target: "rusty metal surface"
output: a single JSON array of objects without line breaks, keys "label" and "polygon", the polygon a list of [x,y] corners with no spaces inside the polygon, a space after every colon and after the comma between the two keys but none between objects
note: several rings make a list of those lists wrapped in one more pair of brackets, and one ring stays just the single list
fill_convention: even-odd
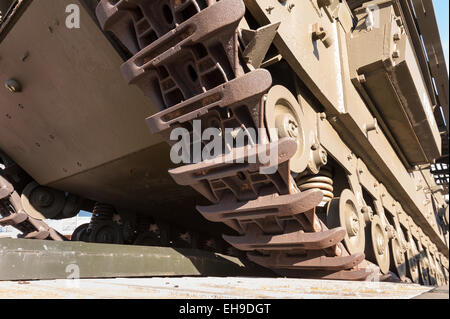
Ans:
[{"label": "rusty metal surface", "polygon": [[226,195],[219,204],[208,206],[196,206],[200,213],[207,219],[213,221],[220,221],[224,219],[230,219],[245,220],[251,218],[262,218],[270,216],[288,217],[309,211],[319,204],[322,198],[321,192],[316,190],[308,190],[301,193],[277,196],[271,195],[261,196],[255,200],[245,201],[238,201],[234,198]]},{"label": "rusty metal surface", "polygon": [[[149,3],[121,1],[113,5],[107,1],[101,1],[96,12],[104,29],[113,31],[122,42],[135,55],[122,65],[121,69],[127,82],[136,85],[156,104],[164,110],[146,119],[152,133],[160,133],[169,144],[169,130],[183,125],[192,128],[192,120],[199,119],[205,123],[216,123],[221,129],[239,127],[244,128],[264,128],[262,97],[271,82],[269,73],[261,70],[253,70],[239,63],[236,30],[245,10],[243,2],[239,0],[223,0],[205,8],[187,19],[171,23],[167,20],[165,30],[157,30],[158,20],[151,12],[156,9]],[[328,230],[318,219],[313,208],[320,203],[322,196],[320,191],[307,191],[303,193],[295,186],[289,173],[289,161],[298,148],[293,139],[286,138],[275,141],[272,136],[272,143],[263,146],[251,141],[244,148],[242,164],[228,164],[227,157],[234,159],[237,148],[215,161],[208,161],[182,166],[168,171],[178,184],[191,186],[217,205],[198,208],[207,219],[224,222],[241,234],[251,233],[251,238],[257,238],[267,232],[287,233],[287,219],[292,221],[291,225],[306,232],[319,232]],[[331,256],[346,256],[345,248],[335,240],[333,245],[328,246],[323,250],[316,250],[316,255],[325,269],[337,270],[353,268],[364,259],[364,253],[337,267],[338,259]],[[130,7],[140,12],[141,20],[154,30],[155,39],[141,50],[133,39],[139,39],[140,30],[134,21],[136,35],[122,26],[122,19],[133,20],[129,15]],[[262,174],[258,171],[262,164],[258,162],[250,164],[248,159],[271,148],[277,148],[279,156],[277,160],[278,170],[276,174]],[[181,4],[169,2],[161,8],[169,8],[172,17]],[[260,196],[273,194],[281,203],[266,201]],[[277,250],[285,255],[284,247],[267,245],[271,251]],[[332,255],[328,258],[319,258],[327,253]],[[261,245],[259,251],[264,251],[265,245]],[[318,196],[307,196],[315,192]],[[292,268],[303,269],[301,265]],[[340,277],[345,278],[346,273],[342,273]],[[308,238],[322,240],[313,236]],[[205,69],[203,63],[209,65]]]},{"label": "rusty metal surface", "polygon": [[363,261],[365,256],[361,253],[348,256],[331,257],[323,256],[314,252],[308,252],[304,255],[296,256],[282,256],[278,255],[268,256],[263,256],[249,255],[250,260],[258,264],[263,265],[269,268],[282,269],[309,269],[321,271],[322,270],[339,271],[345,269],[353,268]]},{"label": "rusty metal surface", "polygon": [[[333,147],[332,157],[338,157],[342,155],[341,149],[347,147],[358,157],[362,158],[376,179],[386,185],[391,193],[399,200],[407,213],[415,218],[417,222],[438,245],[440,250],[447,255],[448,250],[438,230],[432,225],[432,221],[424,218],[424,207],[419,199],[420,195],[416,190],[401,159],[401,154],[391,144],[388,139],[389,132],[383,131],[367,131],[367,127],[373,122],[373,116],[350,80],[350,69],[348,63],[348,53],[345,37],[349,31],[339,24],[335,25],[338,33],[334,36],[336,45],[331,46],[328,50],[334,50],[335,54],[344,57],[341,61],[342,78],[337,80],[342,82],[342,92],[345,108],[339,109],[337,105],[330,105],[330,101],[323,99],[323,90],[318,90],[317,83],[310,83],[312,75],[330,73],[329,63],[325,63],[307,74],[302,73],[308,64],[299,66],[301,59],[292,59],[292,54],[296,53],[295,46],[304,41],[293,41],[289,47],[284,44],[296,36],[288,31],[282,33],[284,23],[288,30],[290,18],[298,14],[295,7],[291,12],[278,3],[270,4],[264,1],[246,1],[247,7],[257,20],[262,24],[282,16],[282,22],[278,34],[282,38],[278,41],[275,37],[274,44],[286,59],[291,67],[320,102],[325,110],[326,118],[339,135],[338,140],[344,142]],[[320,143],[331,145],[324,137]],[[264,9],[274,7],[270,12]],[[339,111],[340,115],[334,116]]]},{"label": "rusty metal surface", "polygon": [[345,230],[342,228],[338,227],[327,231],[306,233],[301,230],[279,235],[266,235],[254,236],[250,235],[242,236],[228,236],[224,235],[224,239],[238,249],[246,251],[251,251],[256,249],[273,250],[278,250],[282,248],[285,250],[318,250],[328,248],[336,245],[344,238]]},{"label": "rusty metal surface", "polygon": [[[169,129],[180,127],[191,127],[192,120],[201,119],[203,124],[213,123],[222,129],[235,126],[260,128],[268,124],[267,119],[269,115],[263,113],[260,100],[266,88],[258,85],[251,80],[260,71],[237,60],[239,44],[233,33],[242,14],[240,1],[213,3],[201,8],[187,19],[173,21],[173,14],[177,12],[179,3],[164,5],[171,17],[163,30],[157,30],[158,19],[146,10],[161,10],[152,4],[135,3],[131,1],[121,1],[113,5],[102,1],[97,11],[101,23],[106,30],[113,31],[122,42],[135,55],[122,66],[122,71],[128,83],[138,85],[147,96],[164,110],[148,118],[147,122],[152,133],[160,133],[169,143]],[[250,243],[241,242],[239,247],[248,250],[256,249],[251,243],[259,243],[258,251],[264,255],[264,240],[288,232],[286,223],[290,217],[282,214],[282,205],[272,212],[270,202],[265,203],[262,197],[272,193],[288,197],[302,191],[293,186],[288,171],[301,172],[291,168],[290,163],[297,163],[298,159],[288,155],[289,163],[281,164],[275,176],[256,177],[258,165],[225,165],[225,159],[212,163],[205,162],[183,166],[169,171],[178,184],[191,186],[215,204],[210,207],[200,206],[199,210],[208,219],[223,222],[243,235]],[[334,114],[336,110],[344,115],[333,121],[342,132],[341,124],[348,125],[346,134],[348,138],[358,132],[356,143],[370,149],[365,139],[371,130],[379,134],[376,121],[361,123],[361,119],[354,118],[358,112],[348,106],[344,106],[341,94],[343,84],[349,81],[349,67],[336,59],[336,55],[347,52],[342,42],[342,30],[333,31],[334,26],[317,11],[323,8],[330,20],[335,15],[340,19],[350,11],[336,10],[340,5],[319,4],[318,8],[313,8],[311,15],[322,22],[313,31],[313,41],[322,41],[324,48],[315,46],[316,53],[324,56],[326,62],[328,54],[333,52],[334,62],[327,65],[344,69],[345,78],[339,79],[336,90],[322,81],[319,90],[316,86],[319,82],[310,80],[317,76],[317,70],[311,70],[305,75],[304,70],[315,65],[308,54],[300,56],[296,41],[288,42],[289,32],[285,27],[292,17],[303,14],[290,7],[287,14],[278,3],[265,13],[261,8],[265,1],[252,2],[246,4],[259,22],[284,17],[274,41],[275,45],[306,84],[323,104],[328,113]],[[384,210],[378,204],[376,212],[379,223],[367,214],[365,222],[382,231],[384,238],[380,247],[369,245],[368,252],[372,254],[372,260],[380,263],[385,274],[389,268],[389,247],[397,247],[388,244],[395,234],[385,216]],[[308,232],[326,232],[327,228],[317,217],[314,209],[290,218],[302,230]],[[358,158],[358,181],[365,186],[376,199],[374,203],[382,203],[379,199],[378,181],[367,171],[367,167]],[[140,41],[140,23],[146,25],[154,36],[144,47]],[[203,60],[223,70],[213,76],[205,76],[201,71]],[[333,256],[345,258],[348,251],[340,244],[323,250]],[[326,163],[326,152],[320,149],[322,161],[308,162],[308,169],[317,174],[318,168]],[[353,275],[346,271],[324,275],[336,278],[358,278],[357,270]],[[317,186],[317,178],[301,179],[302,190]],[[331,199],[333,188],[323,184],[324,180],[320,179],[321,192]],[[353,200],[354,210],[366,208],[363,199]],[[354,252],[364,250],[363,236],[359,237]],[[248,44],[244,37],[255,33],[249,32],[243,21],[242,41]],[[394,264],[404,257],[404,249],[399,253],[395,250]],[[369,233],[368,242],[377,241],[378,232]],[[391,167],[388,174],[406,174],[405,169],[396,171]],[[382,135],[375,147],[386,145],[386,138]],[[135,31],[121,27],[124,21],[134,26]],[[139,22],[130,13],[131,8],[138,11]],[[351,31],[343,18],[342,23],[345,32]],[[278,253],[270,253],[270,257],[260,258],[273,260]],[[358,215],[361,234],[363,215]],[[221,33],[224,41],[210,35]],[[319,259],[333,267],[331,261],[325,258]],[[429,218],[426,223],[438,230]],[[270,252],[278,247],[266,245]],[[360,192],[360,187],[352,182],[355,190]],[[203,21],[208,18],[212,21],[206,26]],[[249,142],[249,152],[259,152],[254,150]],[[346,95],[350,91],[348,87],[344,87]],[[351,244],[348,238],[345,243],[347,247]],[[300,229],[288,229],[294,233]],[[219,18],[218,11],[225,13]],[[316,184],[306,183],[312,179]],[[227,109],[231,117],[224,114]],[[290,101],[290,107],[297,103]],[[266,123],[260,121],[265,116]],[[275,139],[269,134],[266,138]],[[266,238],[258,241],[259,236]],[[313,14],[315,9],[319,17]]]},{"label": "rusty metal surface", "polygon": [[[103,2],[98,11],[102,25],[116,34],[134,55],[121,69],[127,81],[138,85],[149,98],[165,110],[146,119],[152,132],[160,132],[168,141],[168,130],[181,126],[189,127],[192,120],[197,118],[207,123],[215,123],[222,129],[233,125],[260,128],[269,123],[259,101],[264,90],[243,77],[254,75],[259,71],[237,60],[239,53],[236,36],[232,35],[242,14],[240,4],[214,3],[201,7],[197,5],[197,13],[175,22],[173,16],[179,4],[146,4],[130,1],[122,1],[113,5]],[[358,159],[358,164],[349,170],[351,174],[358,173],[349,179],[358,198],[353,200],[355,209],[369,209],[362,196],[360,182],[373,197],[376,217],[364,214],[365,223],[374,229],[366,238],[372,260],[379,263],[384,273],[388,272],[390,264],[389,247],[395,247],[395,236],[400,233],[399,226],[394,230],[382,205],[378,177],[391,188],[396,195],[413,202],[414,215],[422,228],[443,248],[437,225],[427,212],[429,198],[420,203],[423,194],[413,195],[410,184],[398,188],[398,183],[408,181],[406,169],[401,165],[402,155],[398,146],[389,147],[389,141],[395,133],[389,132],[385,136],[378,128],[376,122],[351,88],[350,77],[353,66],[348,65],[346,59],[340,60],[339,55],[346,56],[345,33],[352,32],[344,16],[350,14],[347,7],[337,4],[324,3],[307,5],[300,12],[291,5],[287,10],[277,3],[268,10],[262,10],[265,1],[247,1],[246,5],[258,21],[273,22],[281,17],[282,22],[274,39],[274,44],[292,68],[322,104],[328,114],[320,115],[322,122],[328,116],[340,113],[338,117],[332,117],[331,122],[334,127],[363,160]],[[261,213],[265,209],[262,201],[253,210],[220,211],[229,202],[247,203],[264,195],[274,193],[283,196],[291,196],[300,191],[292,183],[289,172],[296,160],[289,155],[290,162],[281,165],[276,176],[256,177],[256,165],[226,166],[221,163],[202,163],[184,166],[170,171],[179,184],[190,185],[216,204],[210,217],[224,222],[250,240],[270,234],[278,236],[288,232],[286,216]],[[312,11],[308,18],[315,17],[322,25],[314,24],[312,35],[314,56],[321,61],[318,68],[311,69],[317,62],[311,54],[298,55],[311,44],[304,41],[290,41],[289,22],[308,11]],[[322,232],[328,229],[318,218],[315,209],[290,218],[297,227],[288,231]],[[439,277],[429,256],[432,247],[424,235],[419,235],[424,243],[419,254],[427,257],[422,266],[424,276],[431,282]],[[326,162],[326,153],[315,144],[309,141],[320,156],[307,166],[315,175]],[[315,80],[324,66],[323,61],[339,75],[336,83]],[[199,76],[203,60],[223,70],[213,76]],[[322,275],[328,278],[363,278],[362,270],[351,273],[344,271]],[[345,258],[347,253],[341,243],[321,252]],[[158,30],[159,20],[147,9],[161,10],[167,21],[164,30]],[[153,34],[152,40],[144,45],[140,42],[141,24],[146,25],[145,31]],[[394,260],[392,267],[401,260],[405,253],[403,246],[401,251],[393,250]],[[223,34],[220,51],[216,47],[218,41],[208,31]],[[224,89],[235,80],[235,95]],[[130,8],[138,11],[139,23],[130,13]],[[363,161],[368,161],[369,168],[377,167],[373,177]],[[207,33],[203,20],[212,16]],[[120,28],[124,21],[136,30]],[[334,190],[321,183],[321,192]],[[261,187],[244,179],[260,180]],[[339,19],[342,29],[332,22],[334,17]],[[217,14],[219,6],[225,14],[219,19]],[[394,156],[381,157],[382,149]],[[232,116],[224,114],[223,110],[232,110]],[[303,31],[297,38],[310,35]],[[264,255],[264,245],[257,250]],[[306,19],[297,19],[302,26]],[[331,155],[338,157],[339,149]],[[412,64],[412,58],[408,55],[407,60]],[[363,219],[358,215],[359,226]],[[253,88],[255,98],[250,98]],[[216,112],[213,107],[224,109]],[[270,252],[270,259],[277,254]],[[241,35],[243,41],[248,32]],[[260,120],[266,117],[266,124]],[[307,183],[303,187],[313,187]],[[351,152],[346,158],[351,159]],[[205,211],[209,208],[199,207]]]},{"label": "rusty metal surface", "polygon": [[[45,27],[31,29],[20,21],[0,44],[0,52],[12,61],[5,70],[18,70],[20,77],[4,79],[13,92],[6,96],[6,117],[0,117],[0,146],[39,183],[115,206],[120,211],[131,209],[150,214],[160,214],[205,228],[211,225],[191,215],[180,214],[179,206],[192,208],[200,196],[176,184],[190,186],[213,203],[196,207],[207,220],[223,223],[238,233],[224,238],[240,250],[249,251],[253,260],[282,274],[315,278],[363,280],[370,275],[368,259],[378,265],[383,273],[395,272],[401,280],[440,285],[448,281],[448,224],[443,213],[448,207],[425,167],[412,167],[418,163],[428,163],[440,156],[438,129],[443,130],[437,109],[432,109],[439,98],[430,93],[431,79],[417,43],[415,28],[404,34],[403,23],[411,24],[397,1],[375,1],[381,12],[382,30],[370,25],[370,11],[356,7],[367,1],[353,1],[350,8],[342,1],[312,1],[296,5],[263,0],[160,0],[156,1],[130,0],[108,1],[102,0],[96,10],[100,26],[115,35],[111,43],[127,61],[120,67],[127,83],[138,86],[147,99],[121,85],[115,70],[122,62],[93,21],[82,18],[84,28],[72,31],[85,54],[68,54],[68,61],[60,61],[56,55],[66,51],[68,34],[57,17],[65,3],[34,2],[25,13],[30,20],[42,15]],[[172,168],[168,155],[171,129],[186,128],[193,135],[193,120],[201,120],[202,127],[239,128],[246,134],[250,129],[261,129],[257,141],[249,138],[242,149],[233,148],[230,157],[240,153],[241,164],[229,164],[226,157]],[[36,207],[33,192],[40,185],[31,183],[22,193],[22,206],[29,215],[60,217],[60,209]],[[53,86],[57,93],[47,104],[47,71],[54,75],[69,62],[84,66]],[[278,149],[276,174],[262,174],[263,162],[249,163],[249,158]],[[24,48],[15,44],[18,37],[28,33],[40,41],[30,41],[21,61],[10,59]],[[433,15],[430,20],[419,13],[420,23],[427,35],[435,29]],[[23,214],[5,216],[4,222],[22,223],[32,219]],[[38,238],[49,237],[49,231],[26,229],[26,235]],[[37,42],[42,50],[57,49],[35,61]],[[12,192],[8,184],[0,183],[0,199]],[[102,231],[89,234],[90,241],[102,241]],[[83,7],[83,18],[94,13],[88,10],[96,0]],[[85,131],[75,133],[74,125],[87,127]],[[424,49],[433,47],[434,38],[430,37]],[[367,39],[354,50],[358,37]],[[59,112],[50,107],[50,103],[60,105]],[[145,121],[153,135],[145,134]],[[354,15],[361,21],[353,28]],[[278,135],[271,132],[271,128],[280,128]],[[122,238],[115,236],[113,242],[122,242]],[[37,105],[30,110],[28,100]],[[77,236],[86,237],[82,229]]]}]

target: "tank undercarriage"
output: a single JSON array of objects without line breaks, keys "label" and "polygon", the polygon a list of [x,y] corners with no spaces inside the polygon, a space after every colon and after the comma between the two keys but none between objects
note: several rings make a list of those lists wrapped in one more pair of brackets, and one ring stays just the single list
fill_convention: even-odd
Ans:
[{"label": "tank undercarriage", "polygon": [[[155,1],[131,0],[101,0],[95,12],[103,30],[112,32],[130,58],[120,67],[126,82],[137,86],[160,110],[145,120],[152,134],[159,134],[172,148],[170,157],[186,164],[169,169],[169,174],[177,184],[194,189],[212,204],[199,204],[196,208],[207,221],[224,223],[229,229],[222,237],[214,235],[159,221],[147,215],[116,211],[112,204],[85,202],[76,196],[58,192],[31,182],[21,191],[22,199],[7,180],[0,176],[1,225],[13,225],[23,232],[25,238],[63,240],[61,236],[43,223],[39,214],[52,218],[73,217],[83,205],[94,213],[91,223],[79,227],[72,236],[72,240],[97,242],[201,248],[236,255],[244,254],[251,261],[286,276],[344,280],[369,280],[393,273],[401,280],[430,285],[448,284],[448,206],[429,202],[425,205],[432,215],[423,217],[402,202],[407,196],[398,191],[395,183],[389,182],[382,173],[373,170],[382,160],[368,155],[367,146],[348,132],[355,129],[345,116],[330,111],[294,68],[283,47],[279,22],[268,21],[254,1],[230,0],[167,0]],[[198,127],[218,129],[220,142],[220,156],[211,155],[211,148],[203,161],[194,159],[198,143],[202,152],[214,136],[204,139]],[[312,39],[322,49],[340,45],[322,27],[313,24]],[[188,143],[182,146],[191,151],[187,158],[172,150],[178,141],[171,136],[177,128],[189,133]],[[383,124],[373,118],[364,124],[364,139],[382,135]],[[429,181],[431,175],[423,168],[412,174],[411,180]],[[269,163],[267,153],[278,155]],[[433,221],[433,211],[439,211],[438,219]],[[43,207],[51,207],[50,212],[42,213]],[[34,205],[22,207],[36,198]],[[52,204],[45,203],[49,196]]]}]

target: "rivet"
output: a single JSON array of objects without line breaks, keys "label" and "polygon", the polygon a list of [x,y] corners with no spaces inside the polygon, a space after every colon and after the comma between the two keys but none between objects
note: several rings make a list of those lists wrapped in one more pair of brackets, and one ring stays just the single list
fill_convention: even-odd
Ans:
[{"label": "rivet", "polygon": [[15,93],[21,92],[22,88],[21,83],[16,80],[12,78],[10,79],[9,79],[5,82],[5,86],[10,92]]}]

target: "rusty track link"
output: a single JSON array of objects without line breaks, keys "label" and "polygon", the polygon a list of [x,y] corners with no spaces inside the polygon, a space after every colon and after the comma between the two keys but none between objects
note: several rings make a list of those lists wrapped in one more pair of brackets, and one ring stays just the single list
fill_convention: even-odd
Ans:
[{"label": "rusty track link", "polygon": [[[161,111],[146,120],[152,133],[160,133],[169,144],[175,143],[169,139],[171,130],[178,127],[186,128],[193,134],[193,119],[201,120],[202,127],[216,127],[223,131],[227,128],[264,129],[263,98],[272,83],[270,73],[262,69],[251,69],[241,62],[237,27],[245,12],[245,6],[241,0],[162,0],[158,1],[126,0],[115,1],[102,0],[97,8],[97,16],[104,30],[113,32],[134,56],[122,65],[121,70],[127,82],[136,85],[157,105],[161,107]],[[248,254],[250,260],[283,273],[307,277],[350,280],[365,280],[371,273],[357,266],[364,260],[364,254],[349,255],[341,241],[346,233],[342,228],[328,229],[315,213],[315,207],[322,201],[323,193],[318,190],[300,191],[290,174],[289,159],[296,153],[297,145],[294,139],[287,138],[269,142],[268,134],[263,130],[258,140],[267,142],[259,144],[249,140],[242,153],[235,148],[215,160],[186,165],[170,170],[170,174],[178,184],[191,186],[211,201],[214,205],[197,207],[201,214],[209,220],[224,223],[236,231],[241,236],[224,236],[225,240],[238,249],[252,252]],[[273,174],[264,174],[259,171],[265,164],[258,162],[249,164],[249,157],[271,149],[278,148],[277,171]],[[232,163],[227,160],[230,156],[236,160]]]},{"label": "rusty track link", "polygon": [[44,222],[28,215],[22,207],[20,196],[14,189],[13,185],[7,181],[4,177],[0,176],[0,218],[0,226],[12,226],[23,233],[18,237],[29,239],[50,239],[58,241],[62,241],[63,240],[62,236]]}]

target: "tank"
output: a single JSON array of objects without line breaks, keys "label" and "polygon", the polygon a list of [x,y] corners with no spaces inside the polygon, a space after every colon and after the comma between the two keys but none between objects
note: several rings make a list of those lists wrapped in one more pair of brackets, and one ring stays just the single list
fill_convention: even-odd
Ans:
[{"label": "tank", "polygon": [[448,76],[432,1],[356,1],[318,0],[311,1],[239,0],[73,0],[29,1],[2,1],[0,25],[0,79],[5,85],[0,94],[0,225],[14,225],[29,239],[67,240],[45,224],[44,219],[71,218],[82,209],[94,212],[90,223],[76,229],[70,240],[119,244],[194,247],[241,257],[284,276],[344,280],[394,280],[432,285],[448,284]]}]

